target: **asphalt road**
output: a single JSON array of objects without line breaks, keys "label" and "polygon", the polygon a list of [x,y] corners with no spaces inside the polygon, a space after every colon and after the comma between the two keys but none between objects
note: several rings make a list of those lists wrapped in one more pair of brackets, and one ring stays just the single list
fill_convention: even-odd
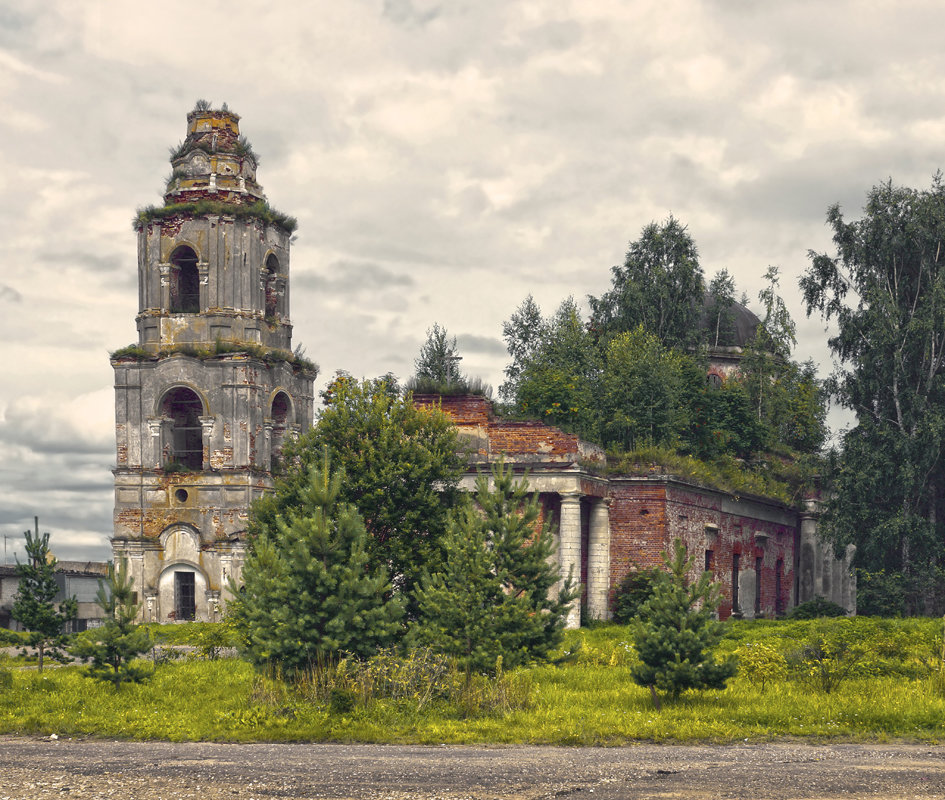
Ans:
[{"label": "asphalt road", "polygon": [[882,745],[784,743],[718,746],[637,745],[618,748],[403,746],[320,744],[230,744],[102,741],[0,737],[0,800],[27,798],[172,798],[231,799],[306,798],[417,800],[588,798],[608,800],[644,798],[818,798],[885,798],[945,798],[945,746],[900,744]]}]

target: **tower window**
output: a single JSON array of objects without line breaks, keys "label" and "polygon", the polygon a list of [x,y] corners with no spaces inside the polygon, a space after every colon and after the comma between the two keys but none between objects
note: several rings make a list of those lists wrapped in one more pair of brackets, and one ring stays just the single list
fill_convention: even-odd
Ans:
[{"label": "tower window", "polygon": [[274,318],[281,315],[282,309],[278,281],[279,264],[275,255],[270,254],[266,260],[265,305],[265,316],[269,318]]},{"label": "tower window", "polygon": [[272,401],[271,416],[273,424],[270,454],[270,471],[279,472],[282,450],[291,407],[289,398],[286,393],[280,391]]},{"label": "tower window", "polygon": [[198,313],[200,309],[199,286],[199,275],[197,267],[197,255],[190,247],[182,246],[176,249],[171,257],[170,302],[170,312],[175,313]]},{"label": "tower window", "polygon": [[203,405],[199,397],[190,389],[179,387],[169,392],[165,397],[162,410],[164,417],[171,420],[170,452],[168,454],[168,460],[188,469],[199,470],[203,468],[203,433],[199,418],[203,412]]}]

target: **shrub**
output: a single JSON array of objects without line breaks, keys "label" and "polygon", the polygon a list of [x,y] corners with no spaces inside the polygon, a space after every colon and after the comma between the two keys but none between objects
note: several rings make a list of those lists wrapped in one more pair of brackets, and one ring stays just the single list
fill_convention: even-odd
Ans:
[{"label": "shrub", "polygon": [[846,609],[839,605],[820,596],[818,596],[813,599],[800,604],[791,609],[787,616],[791,619],[802,620],[807,620],[825,617],[844,617],[847,613]]},{"label": "shrub", "polygon": [[657,690],[665,691],[674,700],[687,689],[724,688],[727,681],[737,670],[733,659],[717,662],[710,652],[723,637],[723,627],[712,618],[719,602],[719,585],[712,582],[709,572],[703,572],[695,582],[690,581],[687,575],[693,563],[680,539],[675,539],[673,555],[663,554],[667,572],[661,573],[652,596],[644,605],[634,627],[634,642],[641,663],[631,668],[631,678],[639,685],[649,687],[656,707],[660,707]]},{"label": "shrub", "polygon": [[625,576],[616,589],[614,598],[613,621],[619,624],[627,624],[638,615],[643,605],[649,600],[652,595],[661,571],[656,568],[646,569],[633,568]]},{"label": "shrub", "polygon": [[816,623],[811,632],[804,641],[800,652],[802,676],[807,682],[826,693],[832,693],[842,682],[860,672],[871,672],[870,666],[864,662],[871,653],[864,637],[857,632],[851,620],[846,619],[833,623],[826,621]]},{"label": "shrub", "polygon": [[765,691],[767,684],[785,680],[787,676],[787,661],[785,657],[775,646],[766,642],[759,641],[745,644],[735,649],[735,654],[738,660],[738,669],[753,683],[758,684],[762,693]]}]

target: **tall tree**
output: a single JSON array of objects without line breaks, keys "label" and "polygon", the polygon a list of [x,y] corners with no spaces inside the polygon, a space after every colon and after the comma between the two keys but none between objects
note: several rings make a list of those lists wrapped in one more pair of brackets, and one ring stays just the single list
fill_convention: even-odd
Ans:
[{"label": "tall tree", "polygon": [[539,307],[530,293],[508,320],[503,323],[503,336],[506,342],[510,362],[504,371],[506,379],[498,391],[503,401],[514,405],[517,401],[521,379],[526,365],[534,358],[545,337],[545,323]]},{"label": "tall tree", "polygon": [[726,269],[722,269],[713,278],[708,287],[706,307],[706,342],[713,347],[727,347],[734,344],[735,330],[735,318],[733,310],[735,303],[735,281]]},{"label": "tall tree", "polygon": [[465,464],[456,431],[449,417],[437,409],[415,407],[390,376],[360,382],[340,372],[322,394],[325,406],[315,427],[284,447],[285,474],[276,481],[274,493],[255,503],[250,531],[255,536],[264,526],[273,529],[278,515],[285,516],[301,502],[301,494],[309,481],[309,467],[319,464],[326,447],[333,465],[348,476],[340,486],[339,502],[352,504],[358,510],[371,536],[366,547],[372,566],[388,568],[395,589],[410,595],[425,569],[436,569],[442,558],[441,540],[446,531],[448,511],[459,501],[458,481]]},{"label": "tall tree", "polygon": [[467,383],[459,368],[461,357],[458,353],[456,337],[449,337],[446,329],[435,322],[433,327],[427,331],[427,338],[415,363],[415,376],[408,388],[420,392],[448,393],[464,387]]},{"label": "tall tree", "polygon": [[446,560],[441,570],[427,577],[417,593],[421,620],[412,632],[413,640],[457,657],[468,675],[493,670],[500,655],[507,668],[543,658],[560,643],[569,606],[576,595],[569,577],[553,592],[561,577],[554,561],[554,541],[547,521],[540,525],[537,498],[529,494],[527,480],[516,480],[511,466],[501,462],[494,466],[491,476],[494,486],[490,488],[488,475],[477,477],[476,506],[466,505],[453,516],[446,542]]},{"label": "tall tree", "polygon": [[862,218],[848,223],[836,204],[826,214],[837,250],[835,255],[810,253],[810,266],[800,281],[809,314],[816,311],[838,327],[828,344],[840,364],[828,383],[833,397],[856,414],[856,425],[844,435],[840,466],[828,505],[827,524],[839,543],[856,542],[858,564],[869,569],[900,570],[911,580],[945,558],[945,329],[945,188],[941,175],[936,175],[928,191],[899,187],[889,181],[871,189]]},{"label": "tall tree", "polygon": [[623,266],[613,266],[612,271],[612,289],[599,298],[591,297],[591,330],[597,338],[606,340],[620,333],[633,330],[640,325],[647,331],[655,335],[664,346],[684,348],[694,345],[701,337],[699,321],[703,312],[704,280],[696,246],[686,227],[672,216],[661,223],[651,223],[643,229],[639,240],[631,243]]},{"label": "tall tree", "polygon": [[391,643],[399,631],[403,609],[402,598],[390,598],[390,586],[384,565],[372,564],[368,552],[368,535],[357,509],[342,500],[343,472],[331,472],[328,455],[324,452],[319,464],[310,466],[298,491],[298,502],[263,526],[243,567],[244,587],[228,607],[246,642],[248,657],[259,666],[274,664],[293,674],[345,651],[364,657]]},{"label": "tall tree", "polygon": [[[675,447],[688,422],[684,374],[687,357],[675,350],[663,347],[656,336],[647,332],[641,325],[632,331],[615,336],[607,346],[606,365],[602,377],[600,398],[603,441],[605,445],[616,445],[630,450],[649,445]],[[705,383],[703,372],[701,383]]]},{"label": "tall tree", "polygon": [[764,433],[764,445],[773,449],[786,447],[804,453],[817,453],[826,439],[826,397],[821,382],[817,379],[815,365],[809,361],[801,365],[790,357],[796,342],[796,327],[779,292],[780,273],[777,267],[772,266],[765,273],[766,285],[758,294],[765,313],[752,340],[746,345],[739,367],[738,381],[748,393],[757,421]]},{"label": "tall tree", "polygon": [[57,604],[55,599],[60,590],[55,578],[56,559],[49,550],[49,533],[39,534],[38,518],[34,518],[35,533],[24,531],[25,547],[28,559],[24,564],[17,561],[18,589],[10,615],[22,624],[25,629],[30,632],[30,644],[36,648],[38,653],[38,671],[42,672],[47,646],[62,644],[65,626],[77,617],[77,603],[75,598],[68,598]]},{"label": "tall tree", "polygon": [[516,410],[525,415],[536,417],[592,440],[598,438],[598,417],[595,396],[599,379],[601,361],[598,348],[589,334],[574,300],[568,297],[560,306],[554,315],[543,323],[541,339],[524,360],[518,382]]}]

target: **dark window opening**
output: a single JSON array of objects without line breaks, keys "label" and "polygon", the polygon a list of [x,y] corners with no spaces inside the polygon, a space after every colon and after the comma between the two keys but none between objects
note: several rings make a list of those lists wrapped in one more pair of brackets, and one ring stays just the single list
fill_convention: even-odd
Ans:
[{"label": "dark window opening", "polygon": [[705,552],[705,562],[704,570],[708,572],[713,572],[714,568],[714,551],[708,548]]},{"label": "dark window opening", "polygon": [[271,410],[271,417],[273,425],[270,452],[270,471],[276,473],[280,471],[282,450],[290,414],[290,399],[284,392],[279,392],[273,400]]},{"label": "dark window opening", "polygon": [[191,572],[175,572],[175,619],[180,620],[193,620],[195,616],[195,601],[196,597],[195,586],[195,575]]},{"label": "dark window opening", "polygon": [[739,576],[740,554],[733,554],[732,567],[732,613],[740,613],[739,600]]},{"label": "dark window opening", "polygon": [[279,268],[278,261],[274,255],[270,255],[266,261],[265,304],[265,316],[268,318],[275,318],[280,315],[279,288],[277,280]]},{"label": "dark window opening", "polygon": [[182,387],[173,390],[166,395],[163,405],[163,415],[171,420],[170,445],[168,456],[168,461],[192,470],[200,470],[203,466],[203,433],[199,418],[203,412],[203,406],[201,400],[192,390]]},{"label": "dark window opening", "polygon": [[779,559],[776,563],[775,582],[775,612],[776,616],[782,616],[784,612],[784,604],[782,598],[782,582],[783,560]]},{"label": "dark window opening", "polygon": [[179,503],[184,503],[187,501],[189,495],[186,489],[180,488],[175,491],[175,497]]},{"label": "dark window opening", "polygon": [[200,309],[199,287],[200,283],[197,265],[197,255],[191,248],[183,246],[176,249],[171,258],[170,303],[170,312],[175,313],[198,313]]},{"label": "dark window opening", "polygon": [[761,614],[762,604],[762,573],[763,559],[760,557],[756,557],[755,562],[755,616],[757,617]]},{"label": "dark window opening", "polygon": [[723,381],[721,376],[716,373],[708,373],[707,380],[710,386],[714,388],[721,388]]}]

